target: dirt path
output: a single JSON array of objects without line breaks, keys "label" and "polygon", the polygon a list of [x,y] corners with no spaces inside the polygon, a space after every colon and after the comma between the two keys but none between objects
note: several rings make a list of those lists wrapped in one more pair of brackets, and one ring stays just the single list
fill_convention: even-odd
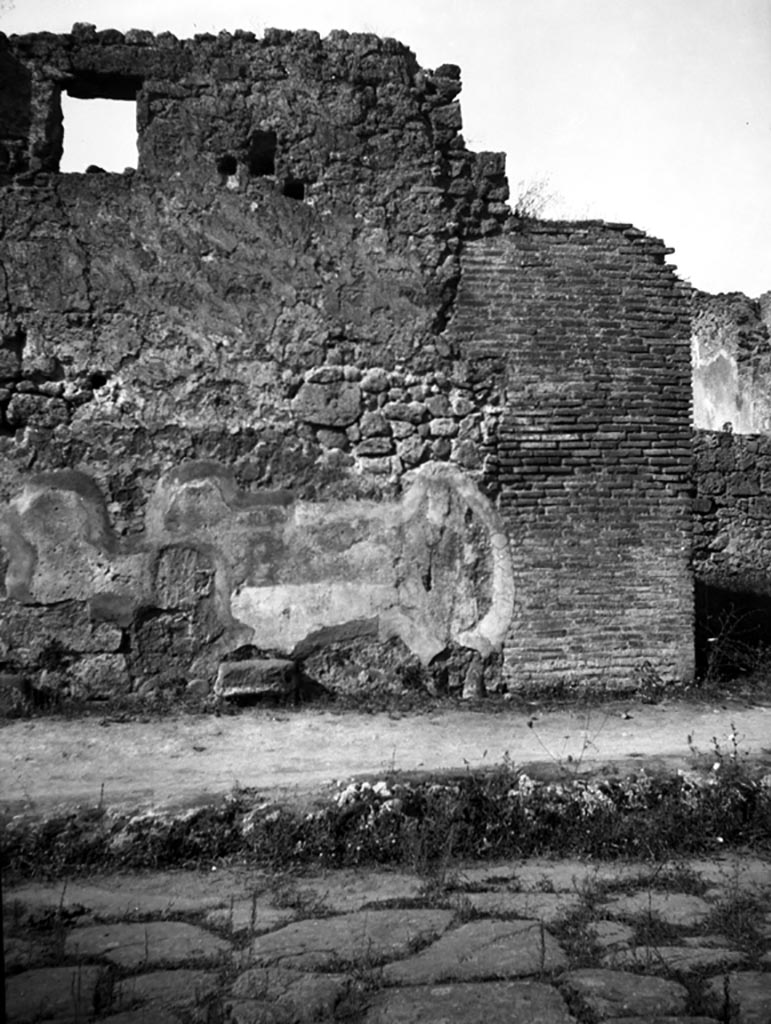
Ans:
[{"label": "dirt path", "polygon": [[271,797],[309,794],[335,781],[357,775],[391,771],[430,771],[497,764],[507,752],[516,764],[543,762],[596,766],[602,762],[642,758],[686,764],[693,760],[689,742],[707,757],[714,750],[713,737],[729,752],[733,723],[741,752],[771,763],[771,707],[731,708],[664,703],[538,713],[533,717],[515,711],[495,714],[456,709],[416,715],[333,713],[326,711],[246,711],[236,716],[210,717],[186,715],[146,722],[111,722],[107,719],[41,719],[10,722],[0,729],[1,806],[10,811],[49,812],[56,806],[103,801],[110,806],[179,806],[226,793],[237,785],[259,789]]}]

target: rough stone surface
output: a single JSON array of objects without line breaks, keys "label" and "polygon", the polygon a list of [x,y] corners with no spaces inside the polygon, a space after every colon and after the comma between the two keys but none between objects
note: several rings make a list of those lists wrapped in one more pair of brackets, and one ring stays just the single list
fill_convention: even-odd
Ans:
[{"label": "rough stone surface", "polygon": [[741,952],[727,948],[708,948],[695,946],[687,947],[661,944],[650,946],[637,946],[631,949],[615,950],[603,957],[602,964],[609,968],[645,970],[650,973],[692,972],[716,968],[720,966],[731,967],[741,964],[745,958]]},{"label": "rough stone surface", "polygon": [[216,993],[218,980],[216,973],[186,969],[156,971],[122,978],[113,987],[111,995],[111,1005],[116,1008],[132,1007],[138,1004],[146,1008],[152,1006],[153,1010],[188,1009],[205,1006]]},{"label": "rough stone surface", "polygon": [[652,1016],[638,1017],[640,1016],[611,1018],[605,1020],[603,1024],[721,1024],[721,1022],[711,1017],[701,1016],[670,1016],[654,1015]]},{"label": "rough stone surface", "polygon": [[413,957],[388,965],[384,968],[383,977],[388,983],[409,984],[434,984],[441,981],[473,981],[494,978],[517,978],[566,967],[566,957],[553,937],[539,923],[530,921],[501,922],[484,919],[467,923],[453,930]]},{"label": "rough stone surface", "polygon": [[85,1019],[92,1014],[99,1004],[99,983],[104,974],[104,968],[90,965],[60,967],[46,967],[28,971],[6,978],[6,1008],[9,1020],[18,1024],[31,1024],[45,1018],[66,1018]]},{"label": "rough stone surface", "polygon": [[[602,917],[595,882],[608,882],[642,898],[658,891],[651,884],[669,876],[668,866],[532,860],[450,870],[441,888],[421,889],[426,880],[407,872],[351,870],[279,875],[240,867],[95,877],[86,882],[12,884],[4,894],[4,922],[13,1019],[32,1022],[40,1017],[40,995],[60,1001],[54,1019],[69,1023],[94,1015],[122,1024],[202,1024],[221,1017],[237,1024],[309,1024],[317,1020],[358,1018],[373,1023],[519,1020],[561,1024],[576,1021],[673,1024],[768,1023],[769,990],[768,950],[753,943],[745,948],[747,971],[728,962],[739,955],[719,933],[705,934],[703,923],[677,924],[678,943],[634,945],[636,927]],[[489,897],[487,915],[513,897],[552,897],[574,911],[577,896],[586,943],[577,948],[571,935],[570,952],[599,966],[570,971],[562,950],[541,922],[497,920],[489,916],[461,924],[469,895]],[[728,858],[677,863],[671,868],[713,883],[708,902],[717,906],[744,893],[762,908],[769,881],[763,859],[735,854]],[[208,930],[164,918],[183,910],[222,930],[245,933],[250,945],[224,942]],[[73,969],[49,966],[63,956],[77,961],[83,977],[78,1015],[61,1000],[72,997]],[[443,910],[411,909],[417,901],[434,900]],[[704,1016],[686,1016],[686,1007],[698,1008]],[[304,918],[286,925],[286,914]],[[688,974],[687,986],[671,982]],[[114,921],[87,924],[101,917]]]},{"label": "rough stone surface", "polygon": [[6,973],[14,973],[35,966],[47,960],[49,951],[43,943],[14,936],[4,937],[3,947],[4,951],[4,965]]},{"label": "rough stone surface", "polygon": [[535,982],[489,982],[410,987],[378,995],[369,1008],[364,1019],[366,1024],[491,1024],[495,1022],[510,1024],[569,1024],[573,1021],[562,998],[554,988]]},{"label": "rough stone surface", "polygon": [[148,1013],[152,1014],[152,1024],[188,1024],[184,1016],[175,1013],[165,1008],[153,1005],[151,1008],[141,1007],[123,1011],[100,1019],[103,1024],[148,1024]]},{"label": "rough stone surface", "polygon": [[[771,439],[768,425],[761,434],[744,435],[720,430],[695,432],[693,445],[695,495],[694,506],[694,564],[699,612],[703,619],[703,635],[698,638],[706,657],[710,651],[705,642],[709,636],[721,635],[715,632],[733,602],[736,614],[747,624],[742,627],[741,640],[745,652],[766,640],[765,632],[757,627],[754,616],[766,619],[765,606],[769,596],[768,574],[764,571],[771,549]],[[740,666],[729,661],[723,668],[727,671]]]},{"label": "rough stone surface", "polygon": [[592,922],[589,928],[589,932],[596,945],[602,949],[614,949],[621,947],[628,946],[634,938],[635,928],[620,922],[603,920]]},{"label": "rough stone surface", "polygon": [[679,1015],[685,1011],[689,991],[683,986],[667,979],[647,977],[620,971],[588,968],[569,972],[561,979],[561,988],[576,1000],[599,1020],[615,1017],[643,1016],[646,1020],[656,1015]]},{"label": "rough stone surface", "polygon": [[298,912],[289,908],[282,909],[271,905],[270,900],[264,896],[235,900],[227,906],[208,911],[205,919],[208,924],[217,928],[224,928],[234,934],[246,931],[258,933],[272,930],[287,923],[297,916]]},{"label": "rough stone surface", "polygon": [[604,906],[606,912],[615,916],[627,918],[637,918],[649,916],[657,918],[669,925],[690,927],[700,924],[709,914],[711,910],[710,904],[702,898],[680,893],[648,891],[618,897],[607,901]]},{"label": "rough stone surface", "polygon": [[86,882],[71,878],[67,883],[33,882],[14,886],[5,896],[38,915],[61,909],[71,916],[79,914],[113,919],[150,914],[168,916],[229,906],[234,888],[238,893],[253,886],[262,887],[266,884],[265,876],[257,871],[249,873],[244,877],[223,869],[198,876],[184,871],[146,872],[140,877],[129,875],[96,876]]},{"label": "rough stone surface", "polygon": [[326,919],[300,921],[254,939],[248,957],[257,965],[301,968],[305,970],[322,969],[339,962],[376,962],[406,954],[412,942],[424,942],[446,930],[453,916],[452,911],[403,909],[362,911]]},{"label": "rough stone surface", "polygon": [[225,699],[242,696],[275,697],[291,697],[297,690],[297,671],[294,662],[286,659],[268,658],[243,661],[230,661],[220,665],[215,686],[215,694]]},{"label": "rough stone surface", "polygon": [[733,1024],[767,1024],[771,1016],[771,973],[766,972],[749,971],[745,972],[734,972],[709,979],[705,986],[705,994],[710,1012],[721,1020],[725,1020],[727,1016]]},{"label": "rough stone surface", "polygon": [[300,1023],[331,1018],[337,1005],[350,988],[351,979],[342,973],[312,974],[281,968],[271,967],[267,968],[251,968],[239,975],[233,983],[227,1003],[227,1011],[231,1019],[239,1024],[250,1024],[267,1019],[272,1021],[271,1013],[275,1014],[278,1020],[291,1020]]},{"label": "rough stone surface", "polygon": [[504,892],[464,893],[460,898],[460,903],[467,903],[480,913],[494,917],[510,916],[538,920],[550,925],[561,917],[569,913],[579,905],[580,899],[577,894],[530,892],[521,893],[502,891]]},{"label": "rough stone surface", "polygon": [[343,869],[313,877],[301,877],[287,886],[280,894],[281,900],[297,906],[320,906],[326,911],[345,913],[359,910],[366,906],[376,907],[378,903],[386,903],[390,901],[412,900],[420,897],[423,882],[417,876],[399,872],[393,872]]},{"label": "rough stone surface", "polygon": [[156,922],[120,923],[79,927],[67,933],[65,940],[65,955],[75,957],[102,957],[124,968],[187,964],[191,961],[217,962],[232,949],[229,943],[202,929],[186,923],[171,921]]}]

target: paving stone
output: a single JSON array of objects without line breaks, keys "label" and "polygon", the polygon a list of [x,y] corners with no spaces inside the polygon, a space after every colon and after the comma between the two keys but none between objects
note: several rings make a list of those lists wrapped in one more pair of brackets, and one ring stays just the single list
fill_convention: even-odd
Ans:
[{"label": "paving stone", "polygon": [[6,972],[17,972],[44,963],[49,959],[47,947],[42,943],[13,936],[4,936],[4,963]]},{"label": "paving stone", "polygon": [[700,897],[673,892],[661,891],[644,891],[628,895],[621,896],[607,901],[603,908],[604,912],[618,917],[637,918],[652,915],[672,926],[696,927],[711,913],[711,905]]},{"label": "paving stone", "polygon": [[525,892],[503,891],[477,893],[462,893],[459,902],[469,904],[476,910],[490,916],[517,916],[522,918],[535,919],[551,924],[580,905],[580,898],[577,894],[540,892],[535,891]]},{"label": "paving stone", "polygon": [[89,1019],[98,1005],[99,982],[106,972],[101,966],[83,965],[77,966],[39,968],[6,978],[6,1008],[9,1021],[19,1024],[46,1019],[70,1017],[74,1019]]},{"label": "paving stone", "polygon": [[634,938],[635,930],[632,926],[620,922],[605,920],[593,921],[586,930],[592,937],[597,946],[603,949],[612,949],[629,945]]},{"label": "paving stone", "polygon": [[552,986],[535,982],[497,982],[467,983],[410,987],[379,993],[371,1004],[364,1019],[364,1024],[572,1024],[573,1020],[559,992]]},{"label": "paving stone", "polygon": [[72,929],[65,938],[65,955],[69,957],[102,957],[122,967],[132,968],[167,965],[184,964],[191,960],[210,962],[217,962],[232,948],[230,944],[199,927],[176,921],[163,921],[93,925]]},{"label": "paving stone", "polygon": [[771,973],[752,971],[746,972],[734,972],[709,979],[704,986],[705,1008],[721,1020],[727,1020],[730,1015],[731,1024],[768,1024],[771,1019]]},{"label": "paving stone", "polygon": [[115,982],[112,993],[112,1002],[116,1009],[127,1008],[137,1003],[147,1006],[151,1004],[153,1008],[176,1009],[204,1006],[211,998],[217,990],[218,978],[214,972],[186,969],[164,970],[127,977]]},{"label": "paving stone", "polygon": [[694,1017],[672,1016],[663,1016],[655,1015],[657,1016],[607,1018],[602,1024],[721,1024],[721,1022],[711,1017],[699,1016]]},{"label": "paving stone", "polygon": [[299,878],[288,890],[281,893],[282,901],[294,897],[300,906],[308,902],[317,904],[338,913],[345,913],[361,909],[365,906],[392,901],[419,898],[425,882],[415,875],[397,872],[340,870],[312,878]]},{"label": "paving stone", "polygon": [[262,1024],[267,1020],[290,1020],[299,1024],[320,1019],[331,1019],[336,1006],[347,993],[351,983],[350,976],[343,974],[309,974],[296,970],[271,967],[252,968],[240,974],[234,983],[225,1008],[228,1019],[237,1024]]},{"label": "paving stone", "polygon": [[657,945],[655,946],[638,946],[628,949],[616,949],[602,958],[602,966],[621,969],[627,968],[641,970],[652,973],[676,971],[686,972],[741,964],[746,957],[740,952],[726,948],[707,948]]},{"label": "paving stone", "polygon": [[707,934],[709,935],[686,936],[680,940],[683,945],[694,947],[717,948],[730,948],[730,941],[728,937],[722,934]]},{"label": "paving stone", "polygon": [[245,931],[259,933],[272,930],[286,924],[297,916],[297,912],[291,908],[281,909],[271,905],[264,895],[256,899],[243,898],[226,907],[222,907],[209,911],[205,916],[206,924],[219,928],[224,928],[234,934]]},{"label": "paving stone", "polygon": [[120,918],[135,914],[152,915],[197,912],[228,904],[233,894],[245,896],[256,887],[264,888],[266,876],[261,872],[246,874],[222,870],[215,872],[182,871],[178,872],[150,872],[139,875],[112,875],[93,878],[87,882],[69,881],[65,883],[32,883],[11,888],[4,894],[8,904],[14,899],[32,911],[61,910],[69,914],[78,911],[102,918]]},{"label": "paving stone", "polygon": [[255,965],[273,964],[310,970],[328,967],[340,962],[376,962],[405,955],[414,942],[427,940],[444,932],[452,921],[453,913],[447,910],[419,910],[401,909],[360,911],[331,918],[299,921],[254,939],[248,956]]},{"label": "paving stone", "polygon": [[719,858],[709,859],[694,859],[688,863],[689,868],[697,874],[705,883],[713,883],[725,894],[729,894],[739,889],[745,891],[750,888],[771,888],[771,860],[739,854],[728,854]]},{"label": "paving stone", "polygon": [[632,863],[623,865],[567,860],[554,861],[541,858],[534,858],[524,861],[508,861],[493,865],[472,864],[457,869],[458,881],[474,885],[489,884],[506,884],[511,891],[534,891],[579,892],[588,885],[605,881],[632,880],[650,875],[650,868],[643,864]]},{"label": "paving stone", "polygon": [[684,1013],[688,998],[688,990],[671,980],[606,969],[587,968],[569,972],[561,980],[561,988],[599,1021],[614,1017],[643,1016],[646,1020],[655,1015],[678,1015]]},{"label": "paving stone", "polygon": [[[104,1018],[99,1018],[99,1024],[188,1024],[189,1018],[184,1021],[181,1017],[169,1010],[154,1006],[150,1008],[146,1007],[140,1007],[114,1014]],[[81,1024],[78,1020],[72,1024]]]},{"label": "paving stone", "polygon": [[472,981],[495,978],[514,978],[564,968],[568,960],[556,941],[537,921],[498,921],[483,919],[464,924],[450,932],[413,957],[387,965],[382,972],[385,982],[400,984],[434,984],[443,980]]}]

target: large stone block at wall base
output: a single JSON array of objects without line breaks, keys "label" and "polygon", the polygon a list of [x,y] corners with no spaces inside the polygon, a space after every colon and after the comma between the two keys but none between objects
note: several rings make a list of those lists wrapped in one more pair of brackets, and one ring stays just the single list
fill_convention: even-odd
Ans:
[{"label": "large stone block at wall base", "polygon": [[227,699],[250,697],[290,698],[296,695],[298,683],[296,665],[291,659],[265,658],[223,662],[219,668],[214,691],[216,696]]}]

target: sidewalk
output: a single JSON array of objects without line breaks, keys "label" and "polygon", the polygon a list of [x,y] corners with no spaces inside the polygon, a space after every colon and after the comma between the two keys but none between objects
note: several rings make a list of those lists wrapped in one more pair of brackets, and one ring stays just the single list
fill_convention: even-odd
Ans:
[{"label": "sidewalk", "polygon": [[337,780],[396,771],[412,773],[483,767],[500,763],[506,752],[517,765],[558,764],[594,771],[605,763],[684,766],[692,762],[694,748],[709,759],[716,741],[730,754],[734,731],[741,754],[771,765],[771,707],[726,707],[676,703],[650,705],[629,703],[569,711],[523,713],[507,709],[491,714],[468,710],[444,710],[423,714],[336,714],[327,710],[249,710],[220,717],[187,715],[147,721],[120,722],[97,718],[20,720],[0,726],[0,775],[3,780],[0,810],[41,814],[81,803],[134,809],[176,807],[203,802],[242,786],[262,791],[269,798],[294,799],[315,792]]}]

